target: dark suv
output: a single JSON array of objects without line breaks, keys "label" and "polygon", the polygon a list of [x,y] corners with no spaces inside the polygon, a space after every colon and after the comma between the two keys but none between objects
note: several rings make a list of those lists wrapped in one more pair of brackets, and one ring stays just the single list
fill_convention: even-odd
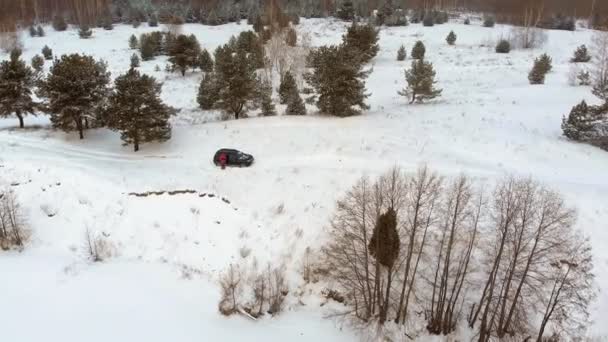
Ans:
[{"label": "dark suv", "polygon": [[220,166],[220,158],[223,153],[226,157],[226,166],[233,166],[244,167],[242,166],[248,167],[252,165],[254,161],[254,157],[253,156],[234,149],[221,149],[216,152],[214,156],[213,161],[216,166]]}]

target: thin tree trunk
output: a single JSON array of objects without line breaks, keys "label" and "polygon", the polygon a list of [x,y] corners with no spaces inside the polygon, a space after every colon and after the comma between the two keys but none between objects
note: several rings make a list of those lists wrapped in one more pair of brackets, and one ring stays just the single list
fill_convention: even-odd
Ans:
[{"label": "thin tree trunk", "polygon": [[16,116],[17,116],[19,120],[20,128],[24,128],[24,119],[22,114],[21,111],[17,110],[16,112]]}]

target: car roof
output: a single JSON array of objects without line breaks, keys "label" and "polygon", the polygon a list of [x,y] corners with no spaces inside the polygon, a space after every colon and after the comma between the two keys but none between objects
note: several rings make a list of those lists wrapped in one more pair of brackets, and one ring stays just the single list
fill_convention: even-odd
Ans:
[{"label": "car roof", "polygon": [[224,148],[219,150],[215,153],[230,153],[239,152],[241,151],[234,149]]}]

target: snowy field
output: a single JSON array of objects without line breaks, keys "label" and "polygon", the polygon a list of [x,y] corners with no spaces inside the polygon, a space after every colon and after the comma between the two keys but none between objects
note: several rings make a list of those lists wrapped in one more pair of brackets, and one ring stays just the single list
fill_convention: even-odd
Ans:
[{"label": "snowy field", "polygon": [[[200,111],[195,100],[201,73],[166,74],[166,57],[143,63],[140,69],[164,82],[162,99],[183,111],[174,120],[173,139],[163,144],[144,144],[140,153],[122,145],[118,135],[105,129],[85,131],[86,139],[51,129],[47,117],[26,117],[27,130],[19,130],[17,119],[0,119],[0,181],[12,184],[28,216],[33,239],[22,253],[12,252],[0,255],[2,340],[25,342],[50,341],[353,341],[358,339],[356,332],[334,320],[324,318],[329,312],[312,288],[305,287],[299,274],[306,248],[319,249],[336,200],[362,175],[378,175],[396,164],[410,171],[425,163],[447,177],[464,172],[488,185],[509,174],[530,176],[562,192],[568,204],[579,208],[578,226],[592,238],[598,287],[608,289],[608,153],[594,147],[573,143],[561,137],[561,117],[583,99],[596,103],[589,87],[569,87],[567,80],[569,61],[577,45],[590,44],[591,31],[548,31],[549,40],[542,49],[513,51],[507,55],[494,54],[494,41],[509,34],[510,27],[498,25],[494,28],[452,23],[429,28],[419,25],[381,30],[380,49],[367,84],[371,109],[360,116],[342,119],[319,116],[309,107],[310,116],[255,118],[233,121],[216,121],[217,113]],[[239,317],[224,318],[217,310],[219,298],[218,273],[244,258],[261,263],[286,263],[291,291],[285,314],[255,322]],[[113,77],[128,70],[131,53],[127,42],[130,35],[155,30],[144,25],[137,29],[122,24],[111,31],[96,29],[91,40],[78,39],[77,30],[58,33],[47,27],[46,38],[24,38],[24,58],[28,61],[47,44],[56,55],[81,51],[107,61]],[[404,87],[403,69],[410,64],[409,51],[417,39],[427,45],[427,58],[434,63],[443,97],[433,103],[412,106],[396,92]],[[232,24],[214,27],[186,24],[182,31],[195,34],[203,47],[211,51],[248,26]],[[331,20],[303,20],[298,30],[311,32],[313,46],[339,42],[347,24]],[[234,147],[255,155],[257,161],[252,168],[221,171],[211,163],[212,154],[220,147]],[[98,265],[87,262],[83,254],[84,231],[102,232],[112,243],[113,257]],[[608,292],[600,292],[593,309],[594,323],[589,334],[608,341]],[[546,51],[552,57],[554,67],[543,86],[529,86],[527,75],[535,57]],[[190,189],[198,193],[142,197],[130,196],[131,192]],[[406,62],[396,62],[396,52],[402,43],[409,52]],[[459,36],[455,47],[449,46],[444,40],[451,29]]]}]

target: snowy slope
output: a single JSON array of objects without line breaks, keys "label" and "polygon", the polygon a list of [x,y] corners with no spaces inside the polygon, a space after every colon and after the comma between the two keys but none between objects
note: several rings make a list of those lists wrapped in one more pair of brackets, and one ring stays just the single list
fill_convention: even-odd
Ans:
[{"label": "snowy slope", "polygon": [[[11,293],[8,304],[0,306],[0,321],[8,323],[8,340],[38,341],[44,336],[50,340],[148,341],[253,340],[353,341],[353,331],[342,331],[337,322],[321,319],[326,313],[313,298],[304,298],[305,306],[290,303],[288,312],[276,319],[253,323],[240,318],[225,318],[216,313],[220,290],[216,285],[218,271],[242,259],[286,264],[292,290],[302,283],[298,274],[306,247],[319,248],[335,200],[363,174],[377,175],[396,163],[411,171],[423,162],[448,177],[464,172],[488,184],[508,174],[529,175],[562,192],[569,204],[579,207],[579,227],[591,236],[595,247],[597,283],[601,287],[608,285],[608,254],[603,246],[608,239],[608,153],[589,146],[572,143],[561,137],[560,118],[582,99],[595,102],[589,88],[567,86],[568,61],[577,45],[590,42],[591,32],[582,29],[576,32],[551,31],[545,48],[502,55],[494,54],[492,41],[509,34],[510,27],[483,28],[477,25],[446,24],[427,29],[418,25],[381,31],[380,51],[367,84],[371,109],[362,116],[344,119],[315,116],[258,118],[223,122],[216,121],[217,113],[199,111],[195,100],[200,74],[165,74],[163,58],[143,63],[141,69],[164,81],[163,100],[183,110],[174,121],[173,138],[168,143],[144,145],[138,154],[121,145],[118,135],[104,129],[87,131],[85,140],[49,128],[48,118],[26,118],[27,131],[15,130],[16,120],[0,120],[0,181],[12,183],[27,212],[35,238],[25,252],[0,256],[0,270],[7,280],[0,281],[0,293]],[[57,33],[47,28],[47,38],[25,38],[24,58],[29,59],[47,43],[56,53],[85,52],[107,61],[114,77],[127,70],[132,52],[127,45],[128,36],[152,30],[119,25],[112,31],[96,30],[92,40],[79,40],[75,31]],[[437,102],[411,106],[397,93],[404,85],[403,70],[411,61],[396,62],[397,49],[404,43],[409,51],[418,38],[427,44],[427,58],[434,63],[443,95]],[[115,247],[115,256],[102,265],[88,265],[81,256],[85,229],[107,234]],[[222,171],[212,165],[210,158],[219,147],[237,147],[255,155],[256,163],[253,168]],[[211,51],[248,26],[231,24],[217,27],[184,25],[184,33],[195,33],[203,46]],[[310,31],[315,46],[339,42],[347,24],[329,20],[303,20],[299,29]],[[534,58],[545,51],[553,57],[554,67],[544,86],[530,86],[526,76]],[[608,295],[603,291],[595,302],[593,336],[608,336],[608,327],[601,323],[608,311]],[[129,192],[193,189],[195,194],[136,197]],[[449,47],[444,40],[451,29],[459,36],[456,47]]]}]

